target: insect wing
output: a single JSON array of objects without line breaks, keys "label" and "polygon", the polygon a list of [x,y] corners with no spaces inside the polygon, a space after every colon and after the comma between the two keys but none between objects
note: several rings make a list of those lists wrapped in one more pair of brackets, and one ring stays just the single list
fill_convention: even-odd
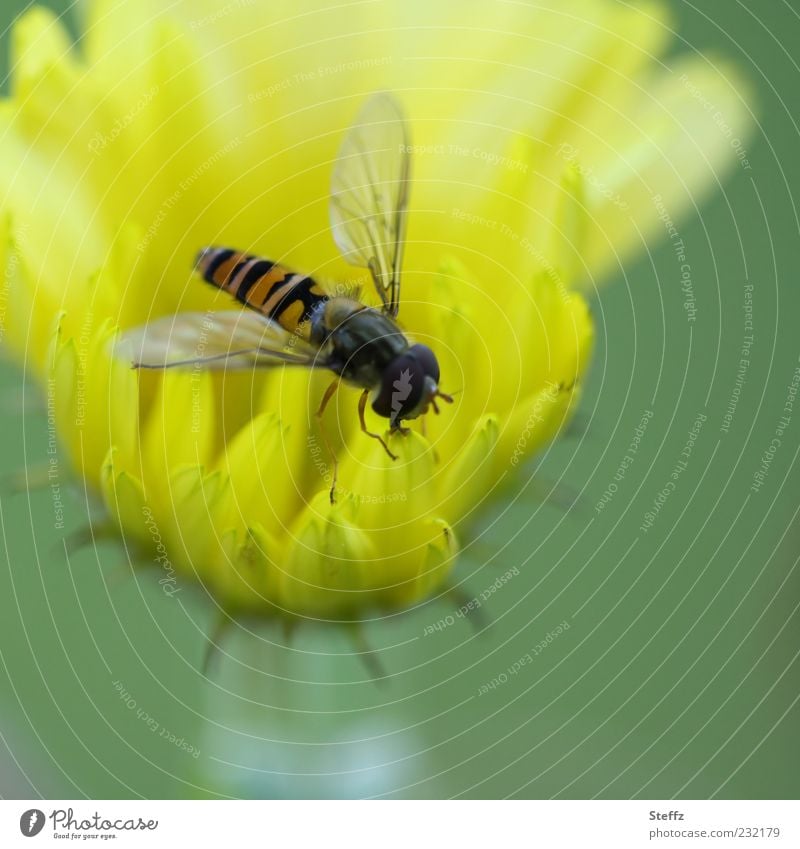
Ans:
[{"label": "insect wing", "polygon": [[404,244],[410,168],[409,138],[407,125],[400,106],[390,94],[382,93],[373,96],[363,108],[344,140],[333,171],[331,187],[330,216],[334,238],[345,259],[351,264],[369,269],[385,311],[395,318],[399,309],[400,269]]},{"label": "insect wing", "polygon": [[123,333],[115,345],[115,355],[130,360],[135,368],[161,369],[176,367],[193,367],[208,370],[233,370],[284,365],[297,365],[309,367],[326,367],[328,361],[315,346],[288,332],[275,323],[256,313],[241,311],[184,313],[160,319]]}]

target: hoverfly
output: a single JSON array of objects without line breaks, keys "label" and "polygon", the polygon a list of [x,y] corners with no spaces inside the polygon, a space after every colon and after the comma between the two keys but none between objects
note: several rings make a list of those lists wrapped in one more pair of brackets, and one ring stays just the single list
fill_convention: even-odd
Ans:
[{"label": "hoverfly", "polygon": [[[368,399],[375,413],[390,420],[390,432],[407,432],[402,423],[437,408],[437,398],[451,403],[453,398],[439,390],[440,369],[434,352],[425,345],[411,343],[396,322],[400,304],[400,271],[404,244],[409,187],[410,149],[407,124],[397,101],[388,93],[379,93],[367,102],[343,140],[332,174],[329,213],[334,239],[348,264],[368,269],[382,304],[378,309],[350,297],[330,296],[311,278],[272,261],[224,247],[206,247],[197,254],[196,268],[205,281],[229,293],[250,310],[186,313],[154,321],[124,334],[120,340],[129,356],[133,351],[133,368],[161,369],[179,367],[210,369],[243,369],[289,365],[327,369],[335,374],[315,413],[321,422],[326,406],[342,381],[363,389],[357,408],[362,432],[379,441],[392,459],[397,459],[381,435],[368,430],[364,415]],[[332,503],[336,484],[337,460],[321,427],[322,436],[333,459]]]}]

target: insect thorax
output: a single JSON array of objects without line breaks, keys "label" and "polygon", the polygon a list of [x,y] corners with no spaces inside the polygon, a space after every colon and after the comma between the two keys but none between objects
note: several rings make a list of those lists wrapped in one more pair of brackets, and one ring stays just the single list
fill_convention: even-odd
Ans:
[{"label": "insect thorax", "polygon": [[409,348],[409,344],[404,334],[393,320],[377,309],[367,307],[355,300],[337,297],[327,302],[322,313],[322,318],[328,333],[327,344],[331,346],[336,371],[347,381],[361,387],[372,389],[379,384],[385,368],[400,354]]}]

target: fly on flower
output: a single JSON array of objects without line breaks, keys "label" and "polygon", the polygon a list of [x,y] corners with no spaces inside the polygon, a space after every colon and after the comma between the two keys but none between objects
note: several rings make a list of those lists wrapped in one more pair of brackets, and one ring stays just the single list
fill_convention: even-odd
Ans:
[{"label": "fly on flower", "polygon": [[[155,321],[122,335],[123,350],[134,357],[134,367],[156,369],[187,367],[207,369],[243,369],[289,365],[327,369],[337,375],[323,396],[316,415],[320,418],[342,380],[363,390],[357,407],[362,431],[380,442],[390,457],[396,459],[381,435],[368,431],[364,413],[369,399],[374,412],[390,420],[390,432],[406,432],[402,423],[426,413],[430,406],[438,413],[436,398],[452,403],[452,398],[439,390],[440,369],[434,352],[423,344],[411,344],[396,322],[400,304],[400,276],[409,188],[410,150],[407,125],[397,100],[384,92],[370,98],[346,135],[333,170],[329,211],[334,238],[345,259],[352,265],[368,269],[382,304],[378,310],[349,297],[329,296],[313,279],[269,260],[223,247],[205,247],[198,255],[196,265],[204,280],[226,291],[251,310],[239,312],[185,313]],[[336,487],[336,458],[331,449],[334,468],[331,501]]]}]

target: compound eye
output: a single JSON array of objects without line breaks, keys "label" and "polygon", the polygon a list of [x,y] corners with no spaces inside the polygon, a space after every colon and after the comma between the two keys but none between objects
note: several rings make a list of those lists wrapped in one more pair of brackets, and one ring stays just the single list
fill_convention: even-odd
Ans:
[{"label": "compound eye", "polygon": [[434,353],[428,346],[421,344],[415,344],[409,348],[408,353],[415,358],[420,365],[424,374],[432,378],[433,382],[438,384],[440,376],[440,368],[436,357]]},{"label": "compound eye", "polygon": [[416,357],[412,356],[410,350],[392,361],[383,373],[380,390],[372,403],[373,410],[379,415],[389,418],[393,426],[397,425],[417,407],[422,399],[425,388],[425,374],[422,365]]}]

